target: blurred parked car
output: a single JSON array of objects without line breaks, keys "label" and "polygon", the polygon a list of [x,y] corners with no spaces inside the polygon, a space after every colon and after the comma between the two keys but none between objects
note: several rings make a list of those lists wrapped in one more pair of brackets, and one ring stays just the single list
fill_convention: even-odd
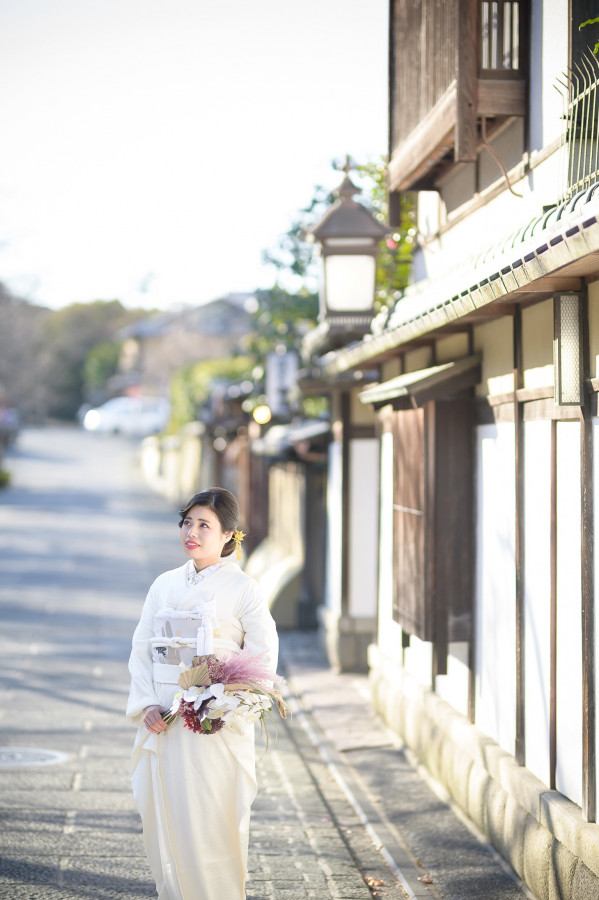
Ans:
[{"label": "blurred parked car", "polygon": [[167,425],[170,413],[170,406],[164,398],[152,397],[116,397],[108,401],[99,407],[88,410],[83,419],[83,427],[90,432],[119,434],[135,437],[142,437],[163,431]]}]

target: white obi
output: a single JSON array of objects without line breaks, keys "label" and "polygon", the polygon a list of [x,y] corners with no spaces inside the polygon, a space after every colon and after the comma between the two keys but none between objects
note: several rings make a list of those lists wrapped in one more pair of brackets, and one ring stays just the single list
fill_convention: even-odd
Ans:
[{"label": "white obi", "polygon": [[244,634],[240,620],[234,619],[223,622],[218,622],[212,612],[206,609],[178,609],[167,607],[158,611],[154,619],[153,635],[151,639],[153,670],[153,678],[155,682],[176,684],[183,668],[190,667],[194,656],[215,655],[220,656],[224,653],[237,653],[242,647]]}]

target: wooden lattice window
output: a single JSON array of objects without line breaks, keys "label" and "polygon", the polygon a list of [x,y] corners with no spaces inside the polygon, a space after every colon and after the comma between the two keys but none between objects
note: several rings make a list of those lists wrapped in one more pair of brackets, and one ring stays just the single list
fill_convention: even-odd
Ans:
[{"label": "wooden lattice window", "polygon": [[521,68],[521,3],[517,0],[480,0],[480,73],[505,75],[513,74],[518,75]]},{"label": "wooden lattice window", "polygon": [[393,414],[394,464],[394,582],[393,615],[405,632],[434,643],[436,673],[441,674],[446,670],[447,648],[450,641],[470,640],[472,623],[473,543],[473,408],[469,396],[448,400],[432,401],[417,409],[399,410]]}]

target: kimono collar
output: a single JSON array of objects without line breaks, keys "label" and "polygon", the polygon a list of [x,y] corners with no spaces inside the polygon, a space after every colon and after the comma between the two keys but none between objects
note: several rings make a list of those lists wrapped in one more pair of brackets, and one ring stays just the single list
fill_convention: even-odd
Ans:
[{"label": "kimono collar", "polygon": [[193,560],[189,559],[186,565],[185,572],[186,586],[191,587],[200,583],[207,577],[221,567],[222,563],[216,563],[203,569],[199,572],[196,571]]}]

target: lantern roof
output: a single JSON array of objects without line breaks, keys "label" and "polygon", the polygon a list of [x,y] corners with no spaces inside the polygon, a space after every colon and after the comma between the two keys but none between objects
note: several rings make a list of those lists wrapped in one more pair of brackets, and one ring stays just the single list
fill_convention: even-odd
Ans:
[{"label": "lantern roof", "polygon": [[336,202],[330,207],[318,223],[307,231],[315,239],[321,242],[331,238],[369,238],[375,241],[381,240],[387,233],[387,228],[375,219],[371,213],[361,204],[352,198],[362,191],[351,180],[346,172],[344,180],[334,193],[337,198]]}]

